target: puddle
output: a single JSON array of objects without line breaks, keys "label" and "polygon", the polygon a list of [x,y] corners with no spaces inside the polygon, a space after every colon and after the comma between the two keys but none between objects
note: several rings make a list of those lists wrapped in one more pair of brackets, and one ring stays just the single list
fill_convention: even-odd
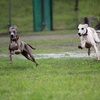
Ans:
[{"label": "puddle", "polygon": [[[49,58],[59,58],[72,57],[76,58],[85,57],[95,57],[95,56],[92,52],[90,56],[87,55],[87,53],[79,52],[63,52],[61,53],[54,53],[40,54],[36,54],[34,55],[36,59]],[[21,55],[13,55],[13,58],[18,58],[27,59],[25,58]],[[9,55],[4,54],[0,54],[0,57],[9,57]]]},{"label": "puddle", "polygon": [[87,53],[82,53],[76,52],[78,53],[74,52],[64,52],[62,53],[57,53],[43,54],[39,54],[35,55],[37,59],[42,58],[58,58],[71,57],[77,57],[75,58],[82,57],[93,57],[95,55],[91,54],[91,56],[88,56]]}]

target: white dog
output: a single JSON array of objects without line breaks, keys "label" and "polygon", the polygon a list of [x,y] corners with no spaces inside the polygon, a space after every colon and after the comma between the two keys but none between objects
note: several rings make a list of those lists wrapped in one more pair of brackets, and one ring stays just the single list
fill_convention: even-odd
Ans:
[{"label": "white dog", "polygon": [[93,28],[89,27],[88,24],[79,24],[78,29],[78,34],[80,37],[81,42],[81,46],[78,46],[78,48],[83,49],[84,47],[88,48],[88,55],[90,55],[90,49],[92,46],[95,50],[97,59],[100,60],[99,58],[99,54],[98,49],[96,45],[98,43],[100,43],[100,40],[96,32]]}]

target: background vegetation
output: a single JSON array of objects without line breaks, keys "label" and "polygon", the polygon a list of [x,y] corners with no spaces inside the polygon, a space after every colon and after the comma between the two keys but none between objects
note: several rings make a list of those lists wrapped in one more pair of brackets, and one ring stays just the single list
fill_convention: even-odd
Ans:
[{"label": "background vegetation", "polygon": [[[75,29],[76,27],[76,23],[75,19],[76,21],[75,6],[75,0],[53,0],[53,24],[54,30],[71,29]],[[20,31],[24,31],[24,32],[28,31],[32,31],[34,30],[33,27],[33,18],[34,20],[33,13],[33,0],[26,0],[22,1],[18,0],[12,0],[12,24],[16,24],[18,26],[19,30]],[[79,4],[78,17],[79,23],[81,20],[81,18],[86,17],[92,17],[90,16],[98,17],[100,15],[99,6],[99,0],[79,0]],[[0,1],[0,20],[1,18],[0,23],[0,33],[8,31],[7,30],[7,26],[9,23],[9,0],[2,0],[4,1]]]}]

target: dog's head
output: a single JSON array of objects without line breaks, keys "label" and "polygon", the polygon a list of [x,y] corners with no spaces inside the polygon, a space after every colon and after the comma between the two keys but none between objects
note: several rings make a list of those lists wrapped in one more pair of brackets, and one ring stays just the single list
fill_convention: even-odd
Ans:
[{"label": "dog's head", "polygon": [[87,32],[88,24],[79,24],[78,29],[78,34],[79,36],[83,36],[87,34]]},{"label": "dog's head", "polygon": [[18,40],[19,36],[18,38],[17,31],[17,27],[14,25],[10,27],[9,30],[10,39],[14,41],[14,40]]}]

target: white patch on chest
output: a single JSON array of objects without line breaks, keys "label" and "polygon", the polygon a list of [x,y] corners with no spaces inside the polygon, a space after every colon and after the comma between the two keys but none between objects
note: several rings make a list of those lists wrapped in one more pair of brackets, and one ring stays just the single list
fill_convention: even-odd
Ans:
[{"label": "white patch on chest", "polygon": [[17,47],[17,43],[16,42],[12,42],[10,45],[11,48],[16,48]]}]

